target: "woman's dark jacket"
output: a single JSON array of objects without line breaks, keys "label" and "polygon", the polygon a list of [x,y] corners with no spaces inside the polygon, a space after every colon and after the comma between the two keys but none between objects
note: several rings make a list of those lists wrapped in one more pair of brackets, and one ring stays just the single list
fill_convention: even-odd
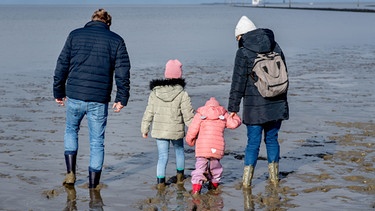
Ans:
[{"label": "woman's dark jacket", "polygon": [[92,21],[87,23],[84,27],[74,30],[69,34],[61,53],[57,61],[54,78],[53,90],[55,98],[62,98],[67,97],[90,102],[108,103],[111,99],[111,93],[113,85],[114,74],[117,88],[117,92],[115,102],[121,102],[122,105],[127,105],[130,88],[130,63],[128,54],[124,40],[118,35],[110,30],[108,25],[99,21]]},{"label": "woman's dark jacket", "polygon": [[228,106],[228,111],[233,112],[239,112],[241,100],[243,99],[243,113],[242,115],[243,123],[247,125],[255,125],[278,120],[285,120],[289,118],[289,111],[287,99],[287,93],[285,93],[276,97],[268,98],[263,98],[258,91],[254,84],[255,82],[253,77],[249,76],[251,72],[254,61],[256,57],[257,53],[265,53],[274,51],[280,54],[285,62],[285,58],[281,49],[274,39],[274,35],[272,31],[268,29],[257,29],[244,34],[239,42],[239,48],[237,51],[236,55],[231,87]]}]

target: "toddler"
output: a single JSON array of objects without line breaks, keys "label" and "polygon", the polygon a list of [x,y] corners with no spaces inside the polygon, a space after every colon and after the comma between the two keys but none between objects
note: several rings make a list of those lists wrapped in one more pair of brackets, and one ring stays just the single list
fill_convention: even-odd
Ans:
[{"label": "toddler", "polygon": [[195,170],[191,172],[192,178],[191,180],[192,184],[192,194],[196,195],[200,193],[202,186],[202,184],[208,180],[211,186],[215,189],[218,187],[223,170],[220,160],[223,158],[225,149],[224,132],[225,128],[235,129],[241,125],[241,118],[237,115],[230,116],[225,108],[221,106],[217,100],[212,96],[205,104],[205,106],[198,108],[193,120],[188,129],[186,140],[189,146],[195,146],[195,155],[196,159]]}]

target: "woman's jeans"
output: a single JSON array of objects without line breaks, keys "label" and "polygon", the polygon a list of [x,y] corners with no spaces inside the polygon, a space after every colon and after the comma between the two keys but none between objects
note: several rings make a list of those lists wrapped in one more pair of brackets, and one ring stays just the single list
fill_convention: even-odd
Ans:
[{"label": "woman's jeans", "polygon": [[171,141],[172,143],[174,148],[176,160],[176,169],[179,171],[184,170],[185,166],[185,159],[184,150],[183,139],[175,140],[160,139],[156,139],[158,151],[157,175],[157,178],[165,178],[166,167],[168,162],[170,143]]},{"label": "woman's jeans", "polygon": [[248,139],[247,146],[245,150],[245,166],[250,165],[254,167],[256,166],[259,153],[260,146],[262,137],[262,133],[264,130],[264,141],[266,145],[268,163],[279,162],[280,148],[278,141],[278,132],[281,126],[281,121],[271,121],[273,122],[268,122],[264,124],[258,125],[247,125],[247,135]]},{"label": "woman's jeans", "polygon": [[104,146],[105,130],[107,122],[108,110],[108,103],[88,102],[83,101],[69,98],[66,103],[66,127],[64,139],[65,151],[65,155],[70,154],[77,154],[78,148],[78,133],[80,129],[80,125],[83,118],[86,114],[88,125],[90,141],[90,160],[89,171],[98,172],[102,170],[104,159]]}]

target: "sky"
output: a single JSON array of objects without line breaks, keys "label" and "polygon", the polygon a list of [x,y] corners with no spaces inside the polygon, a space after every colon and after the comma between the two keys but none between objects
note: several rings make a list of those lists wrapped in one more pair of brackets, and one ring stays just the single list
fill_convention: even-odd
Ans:
[{"label": "sky", "polygon": [[[252,0],[0,0],[0,4],[104,4],[161,4],[190,4],[213,3],[224,3],[233,2],[244,3],[242,2],[250,3]],[[351,3],[359,1],[362,2],[375,2],[375,0],[290,0],[292,2],[344,2]],[[289,2],[289,0],[263,0],[266,2],[271,3],[276,3]]]}]

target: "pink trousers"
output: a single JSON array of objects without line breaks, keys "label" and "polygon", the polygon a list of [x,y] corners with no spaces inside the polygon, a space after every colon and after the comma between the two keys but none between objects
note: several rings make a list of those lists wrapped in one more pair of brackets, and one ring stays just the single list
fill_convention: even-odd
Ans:
[{"label": "pink trousers", "polygon": [[223,169],[219,159],[212,158],[208,158],[198,157],[196,159],[195,170],[191,172],[192,179],[191,180],[192,184],[202,184],[207,181],[211,181],[213,183],[219,183],[222,175]]}]

